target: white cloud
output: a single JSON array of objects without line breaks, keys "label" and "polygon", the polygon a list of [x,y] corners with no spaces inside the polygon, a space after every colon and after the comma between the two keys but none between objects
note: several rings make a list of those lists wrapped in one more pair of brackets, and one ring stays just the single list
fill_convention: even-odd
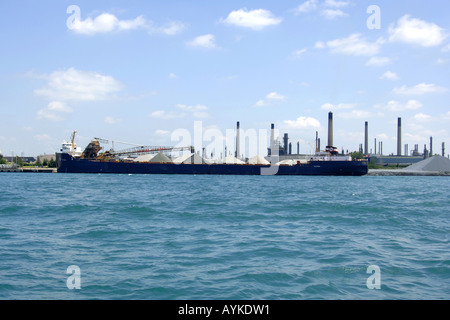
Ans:
[{"label": "white cloud", "polygon": [[176,35],[182,32],[186,27],[183,23],[175,21],[172,21],[165,25],[161,26],[154,26],[151,22],[147,28],[147,31],[151,34],[161,34],[170,36],[175,35]]},{"label": "white cloud", "polygon": [[318,41],[317,43],[316,41],[315,48],[318,49],[322,49],[326,48],[326,44],[324,42],[320,41]]},{"label": "white cloud", "polygon": [[122,122],[122,119],[118,118],[114,118],[110,116],[107,116],[104,121],[105,121],[105,123],[113,125]]},{"label": "white cloud", "polygon": [[411,110],[417,110],[423,107],[422,103],[416,100],[410,100],[406,103],[404,104],[400,102],[392,100],[387,103],[388,104],[382,105],[376,105],[375,108],[385,110],[392,112],[399,112]]},{"label": "white cloud", "polygon": [[419,113],[414,116],[414,120],[419,121],[426,121],[432,119],[432,116],[422,113]]},{"label": "white cloud", "polygon": [[389,28],[390,38],[388,39],[392,42],[399,42],[418,45],[426,47],[429,47],[441,45],[443,41],[447,38],[448,34],[446,34],[442,28],[435,24],[431,23],[415,18],[410,17],[408,14],[399,19],[396,25]]},{"label": "white cloud", "polygon": [[441,51],[444,52],[450,52],[450,44],[448,44],[442,48]]},{"label": "white cloud", "polygon": [[178,78],[178,76],[174,73],[170,73],[169,76],[169,78],[174,79]]},{"label": "white cloud", "polygon": [[188,42],[188,46],[195,47],[201,47],[211,49],[216,47],[215,36],[212,34],[208,34],[200,36],[199,36],[193,39],[192,41]]},{"label": "white cloud", "polygon": [[298,14],[307,12],[314,11],[317,7],[318,0],[308,0],[303,3],[299,5],[296,9],[294,9],[295,14]]},{"label": "white cloud", "polygon": [[391,63],[391,59],[387,57],[372,57],[366,62],[366,66],[374,66],[379,67],[384,66],[390,63]]},{"label": "white cloud", "polygon": [[321,106],[322,111],[323,110],[332,111],[339,110],[352,109],[356,107],[356,105],[354,104],[347,104],[343,103],[337,104],[326,103]]},{"label": "white cloud", "polygon": [[276,92],[272,92],[268,94],[265,99],[262,99],[256,102],[255,106],[258,107],[262,107],[271,105],[272,101],[273,102],[279,101],[278,102],[286,100],[286,97]]},{"label": "white cloud", "polygon": [[48,104],[46,108],[39,110],[37,114],[37,119],[40,120],[62,121],[64,120],[60,113],[69,113],[74,111],[71,108],[67,106],[63,103],[58,101],[53,101]]},{"label": "white cloud", "polygon": [[342,1],[330,0],[326,0],[325,2],[325,6],[336,8],[339,8],[348,6],[351,3],[348,1]]},{"label": "white cloud", "polygon": [[157,130],[156,129],[155,134],[159,136],[164,136],[170,134],[170,131],[164,130]]},{"label": "white cloud", "polygon": [[388,80],[395,81],[399,80],[399,76],[395,73],[390,71],[386,71],[380,78],[382,80]]},{"label": "white cloud", "polygon": [[62,112],[64,112],[69,113],[74,111],[69,107],[64,104],[64,103],[58,101],[54,101],[49,103],[47,109],[51,111]]},{"label": "white cloud", "polygon": [[99,33],[104,33],[111,32],[117,30],[129,30],[141,28],[145,27],[146,23],[145,19],[141,15],[133,20],[119,20],[115,15],[108,13],[103,13],[93,19],[92,18],[88,18],[84,20],[75,19],[72,24],[70,29],[76,33],[88,35]]},{"label": "white cloud", "polygon": [[147,21],[143,16],[139,16],[132,20],[121,20],[111,13],[103,13],[93,19],[89,17],[84,20],[75,19],[68,25],[69,29],[78,34],[91,35],[102,33],[107,33],[117,31],[137,30],[138,29],[145,30],[151,34],[157,34],[174,35],[180,33],[185,27],[183,23],[174,21],[162,26],[157,26],[151,21]]},{"label": "white cloud", "polygon": [[106,100],[111,97],[112,94],[120,90],[122,86],[119,82],[112,77],[99,74],[100,73],[85,71],[81,71],[71,68],[65,71],[55,71],[49,75],[44,75],[43,78],[48,80],[47,87],[45,88],[35,90],[35,95],[43,96],[51,100],[67,101],[67,100],[90,101]]},{"label": "white cloud", "polygon": [[286,97],[282,95],[277,93],[278,92],[273,92],[269,93],[266,97],[266,99],[271,100],[281,100],[281,101],[286,99]]},{"label": "white cloud", "polygon": [[447,91],[447,88],[440,87],[435,85],[436,84],[430,84],[422,83],[413,87],[409,87],[403,86],[399,88],[394,88],[393,93],[403,95],[421,95],[429,93],[438,93]]},{"label": "white cloud", "polygon": [[384,41],[380,39],[373,43],[368,42],[360,36],[362,34],[353,34],[348,37],[329,41],[325,44],[318,42],[321,44],[316,43],[316,47],[328,47],[332,53],[336,53],[355,56],[372,56],[378,54],[380,50],[381,45]]},{"label": "white cloud", "polygon": [[[327,0],[320,5],[321,9],[320,14],[327,19],[331,20],[339,17],[343,17],[349,15],[340,9],[348,6],[351,2],[346,1]],[[296,16],[300,14],[314,11],[319,8],[319,4],[317,0],[308,0],[301,4],[293,10]]]},{"label": "white cloud", "polygon": [[339,9],[326,9],[321,12],[321,13],[325,18],[331,20],[336,18],[341,17],[347,16],[348,15],[341,10]]},{"label": "white cloud", "polygon": [[227,25],[232,25],[240,27],[249,28],[255,30],[261,30],[269,26],[277,25],[282,22],[282,18],[276,17],[269,11],[264,9],[258,9],[249,11],[246,9],[239,9],[230,13],[226,19],[222,19],[222,22]]},{"label": "white cloud", "polygon": [[300,117],[295,120],[287,120],[283,122],[290,128],[295,129],[318,129],[321,127],[320,123],[317,119],[310,117]]},{"label": "white cloud", "polygon": [[308,49],[300,49],[295,51],[294,51],[291,56],[294,58],[298,59],[302,57],[303,55],[307,50]]}]

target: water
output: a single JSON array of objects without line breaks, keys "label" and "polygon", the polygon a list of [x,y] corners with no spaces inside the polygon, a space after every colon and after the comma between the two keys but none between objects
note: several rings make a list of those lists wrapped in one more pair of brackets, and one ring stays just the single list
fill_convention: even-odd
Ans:
[{"label": "water", "polygon": [[[146,299],[229,300],[367,299],[450,299],[449,193],[450,180],[446,177],[279,177],[91,175],[0,173],[0,299]],[[367,268],[374,265],[380,268],[380,289],[369,290]],[[67,272],[67,268],[73,265],[80,267],[80,289],[69,290],[67,279],[76,275]]]}]

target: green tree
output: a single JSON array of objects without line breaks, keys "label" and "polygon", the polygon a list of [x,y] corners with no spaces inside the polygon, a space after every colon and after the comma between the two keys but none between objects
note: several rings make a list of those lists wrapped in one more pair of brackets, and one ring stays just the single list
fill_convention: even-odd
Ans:
[{"label": "green tree", "polygon": [[351,155],[353,159],[359,160],[364,158],[364,157],[363,153],[355,151],[353,152],[351,152],[350,155]]},{"label": "green tree", "polygon": [[51,168],[56,168],[57,166],[57,165],[56,161],[52,158],[48,161],[48,167]]},{"label": "green tree", "polygon": [[15,163],[20,167],[22,167],[24,164],[23,159],[21,157],[17,156],[16,156],[14,160],[14,164]]},{"label": "green tree", "polygon": [[41,163],[40,157],[37,157],[37,161],[36,161],[35,165],[40,167],[41,165],[42,167],[42,161]]},{"label": "green tree", "polygon": [[8,162],[2,157],[4,156],[0,154],[0,164],[5,164]]}]

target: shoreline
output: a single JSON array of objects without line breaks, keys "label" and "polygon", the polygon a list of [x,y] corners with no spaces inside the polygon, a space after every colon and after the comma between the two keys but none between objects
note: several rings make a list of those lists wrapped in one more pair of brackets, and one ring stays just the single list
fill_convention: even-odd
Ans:
[{"label": "shoreline", "polygon": [[410,171],[402,169],[369,169],[369,174],[368,172],[367,176],[450,176],[450,172],[430,171]]}]

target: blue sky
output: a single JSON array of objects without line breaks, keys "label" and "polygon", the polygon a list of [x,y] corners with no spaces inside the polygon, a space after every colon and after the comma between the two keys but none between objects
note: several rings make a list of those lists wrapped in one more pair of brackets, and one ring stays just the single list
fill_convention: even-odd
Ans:
[{"label": "blue sky", "polygon": [[[328,111],[334,111],[335,147],[356,151],[364,138],[364,122],[369,121],[370,149],[374,138],[382,142],[384,154],[396,153],[396,124],[398,116],[403,118],[403,144],[419,144],[420,151],[433,135],[435,152],[440,153],[442,141],[450,148],[450,26],[448,1],[364,1],[348,0],[244,1],[5,1],[0,2],[0,56],[0,149],[4,155],[21,154],[34,156],[57,151],[73,130],[78,130],[77,142],[83,149],[94,136],[145,145],[176,145],[171,136],[178,128],[194,132],[194,121],[202,121],[202,129],[224,132],[240,121],[242,129],[268,129],[273,122],[282,134],[287,131],[294,145],[300,140],[302,153],[311,151],[316,131],[326,141]],[[369,5],[376,5],[380,11],[368,11]]]}]

